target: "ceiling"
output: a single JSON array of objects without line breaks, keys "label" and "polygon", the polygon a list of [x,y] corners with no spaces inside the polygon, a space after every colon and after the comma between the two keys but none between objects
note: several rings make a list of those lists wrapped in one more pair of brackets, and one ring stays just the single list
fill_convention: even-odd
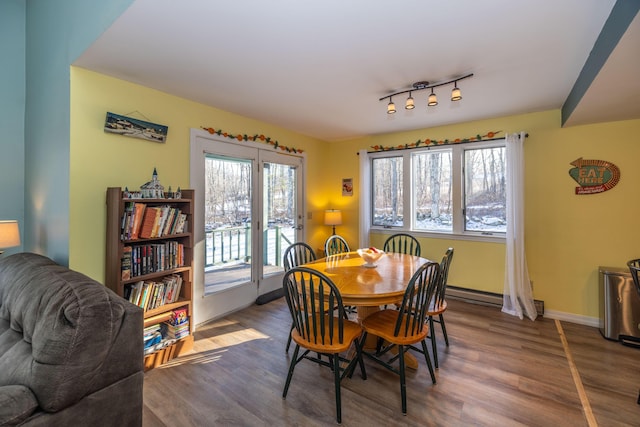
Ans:
[{"label": "ceiling", "polygon": [[[372,0],[330,0],[299,2],[292,0],[249,0],[228,2],[205,0],[136,0],[77,60],[74,65],[327,141],[338,141],[361,136],[427,128],[455,123],[561,108],[572,90],[612,10],[615,0],[450,0],[406,0],[399,2]],[[640,17],[636,16],[617,46],[597,73],[565,123],[569,125],[640,118],[640,54]],[[410,111],[403,108],[406,95],[394,97],[397,114],[386,114],[387,100],[378,100],[391,93],[407,89],[416,81],[442,82],[469,73],[475,75],[458,83],[464,100],[455,103],[449,100],[451,85],[435,89],[440,105],[426,109],[428,91],[414,92],[416,108]],[[205,123],[201,125],[224,127],[224,123]]]}]

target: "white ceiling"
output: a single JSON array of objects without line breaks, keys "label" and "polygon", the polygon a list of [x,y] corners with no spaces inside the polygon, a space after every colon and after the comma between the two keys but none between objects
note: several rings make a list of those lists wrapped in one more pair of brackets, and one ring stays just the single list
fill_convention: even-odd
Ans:
[{"label": "white ceiling", "polygon": [[[400,0],[325,0],[321,1],[269,0],[218,1],[210,0],[136,0],[77,61],[75,65],[328,141],[334,141],[367,135],[395,132],[496,117],[561,108],[578,77],[616,0]],[[571,115],[569,123],[580,124],[640,117],[639,88],[640,62],[640,18],[636,17],[620,44]],[[378,99],[392,92],[408,89],[416,81],[440,82],[468,73],[475,75],[459,83],[464,100],[454,103],[448,100],[451,86],[436,89],[440,105],[426,110],[427,91],[413,93],[417,107],[411,111],[402,108],[407,95],[394,98],[398,113],[386,115],[386,102]],[[202,124],[224,127],[223,123]]]}]

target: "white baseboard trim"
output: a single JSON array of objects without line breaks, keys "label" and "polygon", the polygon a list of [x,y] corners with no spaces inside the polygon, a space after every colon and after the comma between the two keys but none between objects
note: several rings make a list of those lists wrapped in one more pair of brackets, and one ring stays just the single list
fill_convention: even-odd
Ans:
[{"label": "white baseboard trim", "polygon": [[[503,301],[503,295],[501,294],[475,290],[453,286],[448,286],[446,292],[447,298],[458,299],[470,303],[478,304],[501,308]],[[545,310],[543,301],[535,300],[534,301],[538,315],[546,318],[553,319],[599,328],[601,319],[592,317],[551,310]]]},{"label": "white baseboard trim", "polygon": [[544,314],[545,318],[555,319],[568,322],[579,324],[587,326],[599,328],[600,326],[600,319],[592,317],[563,312],[552,310],[546,310]]},{"label": "white baseboard trim", "polygon": [[[446,294],[447,298],[458,299],[466,302],[496,307],[501,308],[503,304],[503,295],[501,294],[453,286],[447,286]],[[538,315],[542,317],[545,313],[544,306],[544,302],[539,300],[534,300],[534,304]]]}]

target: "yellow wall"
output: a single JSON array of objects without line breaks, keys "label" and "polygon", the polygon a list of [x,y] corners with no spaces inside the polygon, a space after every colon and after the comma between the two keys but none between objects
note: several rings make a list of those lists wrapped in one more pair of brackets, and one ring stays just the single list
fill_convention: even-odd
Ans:
[{"label": "yellow wall", "polygon": [[[525,146],[525,192],[526,250],[530,275],[534,285],[534,298],[545,301],[545,310],[593,318],[599,317],[598,266],[624,266],[627,260],[640,256],[640,232],[634,221],[639,204],[634,196],[640,179],[640,169],[635,165],[640,154],[640,120],[618,122],[566,128],[560,128],[560,110],[555,110],[393,134],[374,136],[331,144],[331,159],[339,178],[353,176],[356,190],[353,197],[343,197],[337,193],[332,195],[348,214],[349,223],[340,227],[340,232],[347,235],[349,242],[357,242],[359,189],[357,150],[377,145],[394,146],[426,139],[451,139],[468,137],[492,131],[503,131],[498,136],[523,130],[529,133]],[[447,246],[455,247],[456,251],[449,278],[452,285],[493,292],[502,292],[504,276],[504,248],[502,244],[470,242],[444,239],[421,239],[425,256],[440,260]],[[573,193],[577,183],[569,176],[570,162],[580,157],[609,161],[621,168],[621,182],[610,191],[599,194],[578,196]],[[385,236],[373,236],[371,244],[381,245]]]},{"label": "yellow wall", "polygon": [[[535,298],[545,301],[545,310],[590,318],[598,318],[598,266],[624,266],[626,260],[640,256],[639,233],[633,220],[637,215],[636,184],[640,182],[640,170],[636,166],[636,159],[640,158],[640,120],[560,128],[560,110],[513,116],[388,135],[380,135],[333,143],[319,141],[284,129],[74,67],[71,74],[70,266],[103,282],[104,276],[105,189],[109,186],[137,187],[149,179],[155,166],[164,186],[189,187],[189,129],[204,126],[220,127],[232,133],[261,133],[279,140],[282,144],[302,147],[307,153],[307,209],[313,217],[307,221],[307,242],[319,248],[331,230],[322,224],[322,214],[325,208],[342,208],[344,224],[336,229],[355,247],[358,241],[359,168],[357,150],[378,144],[389,146],[414,142],[419,139],[463,138],[490,131],[517,132],[524,130],[530,135],[525,144],[526,180],[526,249]],[[502,244],[471,242],[447,239],[424,239],[424,255],[439,260],[447,246],[453,246],[456,252],[449,278],[452,285],[495,292],[502,292],[504,269],[504,249]],[[574,195],[575,182],[569,176],[570,162],[580,157],[610,161],[619,166],[622,176],[620,183],[608,192],[585,196]],[[169,126],[167,142],[162,144],[103,133],[106,111],[142,118]],[[342,197],[340,181],[344,178],[354,178],[354,197]],[[381,245],[382,237],[373,235],[372,244]]]},{"label": "yellow wall", "polygon": [[[277,140],[283,145],[302,148],[307,154],[307,182],[322,183],[326,172],[321,166],[326,163],[327,156],[326,143],[272,125],[249,119],[167,94],[79,68],[72,68],[71,75],[70,244],[69,266],[104,283],[106,208],[106,188],[112,186],[135,188],[150,180],[155,166],[163,186],[189,188],[189,161],[190,129],[204,127],[220,128],[232,134],[263,134]],[[103,132],[106,111],[169,126],[166,143],[157,143]],[[317,234],[314,227],[323,221],[317,211],[326,208],[327,199],[322,186],[308,185],[306,194],[309,202],[307,209],[315,215],[308,223],[311,235]]]}]

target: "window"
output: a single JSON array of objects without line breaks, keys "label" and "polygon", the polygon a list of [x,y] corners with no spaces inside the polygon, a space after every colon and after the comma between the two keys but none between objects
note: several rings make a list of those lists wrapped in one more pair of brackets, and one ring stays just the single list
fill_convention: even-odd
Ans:
[{"label": "window", "polygon": [[460,144],[392,152],[371,153],[372,205],[372,223],[373,227],[396,228],[406,230],[441,233],[475,235],[501,235],[506,232],[506,152],[504,140]]}]

